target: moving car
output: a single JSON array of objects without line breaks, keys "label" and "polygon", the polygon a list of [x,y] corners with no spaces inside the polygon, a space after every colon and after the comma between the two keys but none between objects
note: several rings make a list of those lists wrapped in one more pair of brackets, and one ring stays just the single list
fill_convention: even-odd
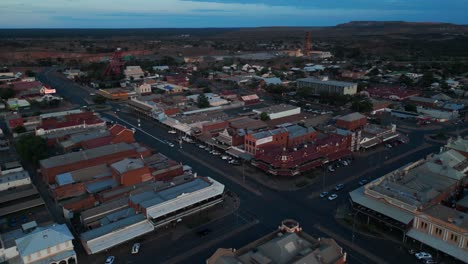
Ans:
[{"label": "moving car", "polygon": [[115,260],[115,257],[113,256],[108,256],[105,261],[105,264],[113,264]]},{"label": "moving car", "polygon": [[320,194],[320,198],[322,198],[326,197],[329,193],[330,192],[325,191]]},{"label": "moving car", "polygon": [[139,251],[140,247],[140,243],[135,243],[132,247],[131,253],[133,254],[137,254]]},{"label": "moving car", "polygon": [[338,184],[335,186],[335,190],[338,191],[344,188],[344,184]]},{"label": "moving car", "polygon": [[418,260],[427,259],[432,259],[432,255],[426,252],[418,252],[420,253],[416,253],[415,256]]},{"label": "moving car", "polygon": [[335,200],[338,196],[337,194],[331,194],[328,198],[328,200],[333,201],[331,200]]}]

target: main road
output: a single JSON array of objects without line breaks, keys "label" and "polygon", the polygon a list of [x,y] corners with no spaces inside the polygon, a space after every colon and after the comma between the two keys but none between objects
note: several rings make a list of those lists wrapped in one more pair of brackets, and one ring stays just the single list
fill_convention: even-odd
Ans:
[{"label": "main road", "polygon": [[[326,177],[327,186],[346,181],[345,189],[340,191],[338,199],[332,202],[314,195],[322,190],[321,183],[297,191],[285,192],[276,191],[257,183],[248,177],[244,180],[239,170],[235,170],[223,160],[217,158],[191,144],[183,144],[182,148],[169,146],[163,140],[174,140],[174,136],[167,133],[165,129],[153,121],[141,119],[139,122],[136,117],[123,112],[102,113],[107,118],[136,129],[135,138],[139,141],[175,160],[191,166],[200,175],[209,176],[225,184],[228,189],[236,193],[240,199],[240,214],[250,216],[258,220],[254,225],[244,229],[239,229],[237,233],[221,239],[222,234],[215,232],[199,241],[198,246],[194,248],[193,237],[184,236],[175,243],[163,245],[159,244],[146,245],[133,263],[175,262],[190,263],[201,263],[219,247],[229,247],[238,248],[259,237],[276,229],[283,219],[292,218],[300,222],[304,230],[314,236],[333,237],[348,253],[348,263],[416,263],[413,257],[406,253],[398,242],[357,234],[353,235],[350,229],[339,224],[335,218],[336,209],[341,205],[349,202],[348,192],[358,187],[357,181],[362,177],[373,179],[438,150],[440,145],[425,143],[424,135],[432,131],[418,131],[409,134],[411,142],[367,159],[358,159],[348,167],[339,169]],[[90,101],[89,90],[65,78],[52,69],[38,75],[38,79],[53,86],[65,98],[74,103],[83,105]],[[231,220],[226,219],[226,226],[232,224]],[[217,228],[223,225],[221,219],[217,224]],[[186,259],[179,258],[186,255]]]}]

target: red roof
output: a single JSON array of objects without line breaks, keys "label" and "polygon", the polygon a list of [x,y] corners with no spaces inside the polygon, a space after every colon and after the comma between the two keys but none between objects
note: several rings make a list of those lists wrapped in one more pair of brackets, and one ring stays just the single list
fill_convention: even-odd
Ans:
[{"label": "red roof", "polygon": [[18,82],[12,83],[12,87],[15,91],[19,91],[35,89],[37,88],[38,89],[42,87],[42,83],[37,81],[32,81],[34,82]]},{"label": "red roof", "polygon": [[395,97],[395,96],[401,99],[405,99],[409,97],[419,95],[420,93],[419,91],[407,89],[400,87],[372,87],[374,88],[369,88],[365,91],[368,92],[371,97],[375,97],[391,99],[391,97]]},{"label": "red roof", "polygon": [[127,130],[129,130],[123,126],[119,124],[114,124],[109,130],[110,133],[115,136],[116,135],[120,134],[122,131]]},{"label": "red roof", "polygon": [[303,148],[296,151],[285,150],[287,151],[277,150],[269,150],[257,156],[258,159],[266,163],[270,164],[274,167],[279,168],[292,168],[297,166],[295,165],[301,165],[308,162],[312,161],[317,160],[323,157],[322,153],[318,152],[314,146],[311,147]]},{"label": "red roof", "polygon": [[90,149],[102,146],[111,144],[113,139],[113,137],[111,136],[107,136],[105,137],[101,137],[88,140],[82,142],[81,145],[83,149]]},{"label": "red roof", "polygon": [[36,128],[38,129],[50,130],[55,129],[76,126],[83,124],[91,125],[105,122],[91,112],[82,112],[84,113],[71,114],[64,117],[58,118],[52,117],[54,118],[47,118],[42,120],[41,125]]}]

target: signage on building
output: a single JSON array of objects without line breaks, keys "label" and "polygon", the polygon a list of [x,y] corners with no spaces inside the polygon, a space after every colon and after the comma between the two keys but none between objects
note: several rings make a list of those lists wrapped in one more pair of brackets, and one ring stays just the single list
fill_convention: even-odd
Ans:
[{"label": "signage on building", "polygon": [[273,136],[268,136],[270,137],[263,138],[256,141],[256,146],[262,145],[263,144],[268,143],[273,141]]}]

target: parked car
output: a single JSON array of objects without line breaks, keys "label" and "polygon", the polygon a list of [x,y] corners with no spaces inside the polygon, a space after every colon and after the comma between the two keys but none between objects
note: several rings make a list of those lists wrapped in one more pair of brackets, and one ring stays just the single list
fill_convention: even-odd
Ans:
[{"label": "parked car", "polygon": [[362,179],[359,181],[359,185],[361,186],[364,185],[368,183],[368,180],[366,179]]},{"label": "parked car", "polygon": [[211,233],[212,230],[207,228],[202,230],[201,230],[197,232],[198,235],[202,237],[208,235],[210,233]]},{"label": "parked car", "polygon": [[320,194],[320,198],[322,198],[326,197],[329,193],[330,192],[325,191]]},{"label": "parked car", "polygon": [[335,186],[335,190],[338,191],[344,188],[344,184],[338,184]]},{"label": "parked car", "polygon": [[431,258],[425,258],[427,259],[423,259],[423,263],[426,264],[433,264],[438,263],[436,261]]},{"label": "parked car", "polygon": [[420,253],[416,253],[415,256],[418,260],[425,259],[432,259],[432,255],[426,252],[418,252]]},{"label": "parked car", "polygon": [[139,251],[140,247],[140,243],[136,243],[132,246],[132,250],[131,253],[133,254],[137,254]]},{"label": "parked car", "polygon": [[335,170],[332,166],[328,166],[328,170],[331,172],[334,172]]},{"label": "parked car", "polygon": [[389,144],[384,145],[388,148],[392,148],[392,146],[393,145]]},{"label": "parked car", "polygon": [[200,144],[197,146],[201,149],[204,149],[206,147],[204,145]]},{"label": "parked car", "polygon": [[166,143],[171,147],[172,147],[176,146],[171,142]]},{"label": "parked car", "polygon": [[338,196],[337,194],[331,194],[328,198],[328,200],[333,201],[331,200],[335,200]]},{"label": "parked car", "polygon": [[228,160],[230,158],[228,156],[224,155],[220,157],[222,158],[220,159],[224,160]]},{"label": "parked car", "polygon": [[175,134],[178,133],[174,130],[169,130],[168,133],[171,134]]},{"label": "parked car", "polygon": [[108,256],[105,261],[105,264],[113,264],[115,260],[115,257],[113,256]]},{"label": "parked car", "polygon": [[348,166],[349,165],[347,161],[346,160],[342,160],[341,162],[344,166]]}]

